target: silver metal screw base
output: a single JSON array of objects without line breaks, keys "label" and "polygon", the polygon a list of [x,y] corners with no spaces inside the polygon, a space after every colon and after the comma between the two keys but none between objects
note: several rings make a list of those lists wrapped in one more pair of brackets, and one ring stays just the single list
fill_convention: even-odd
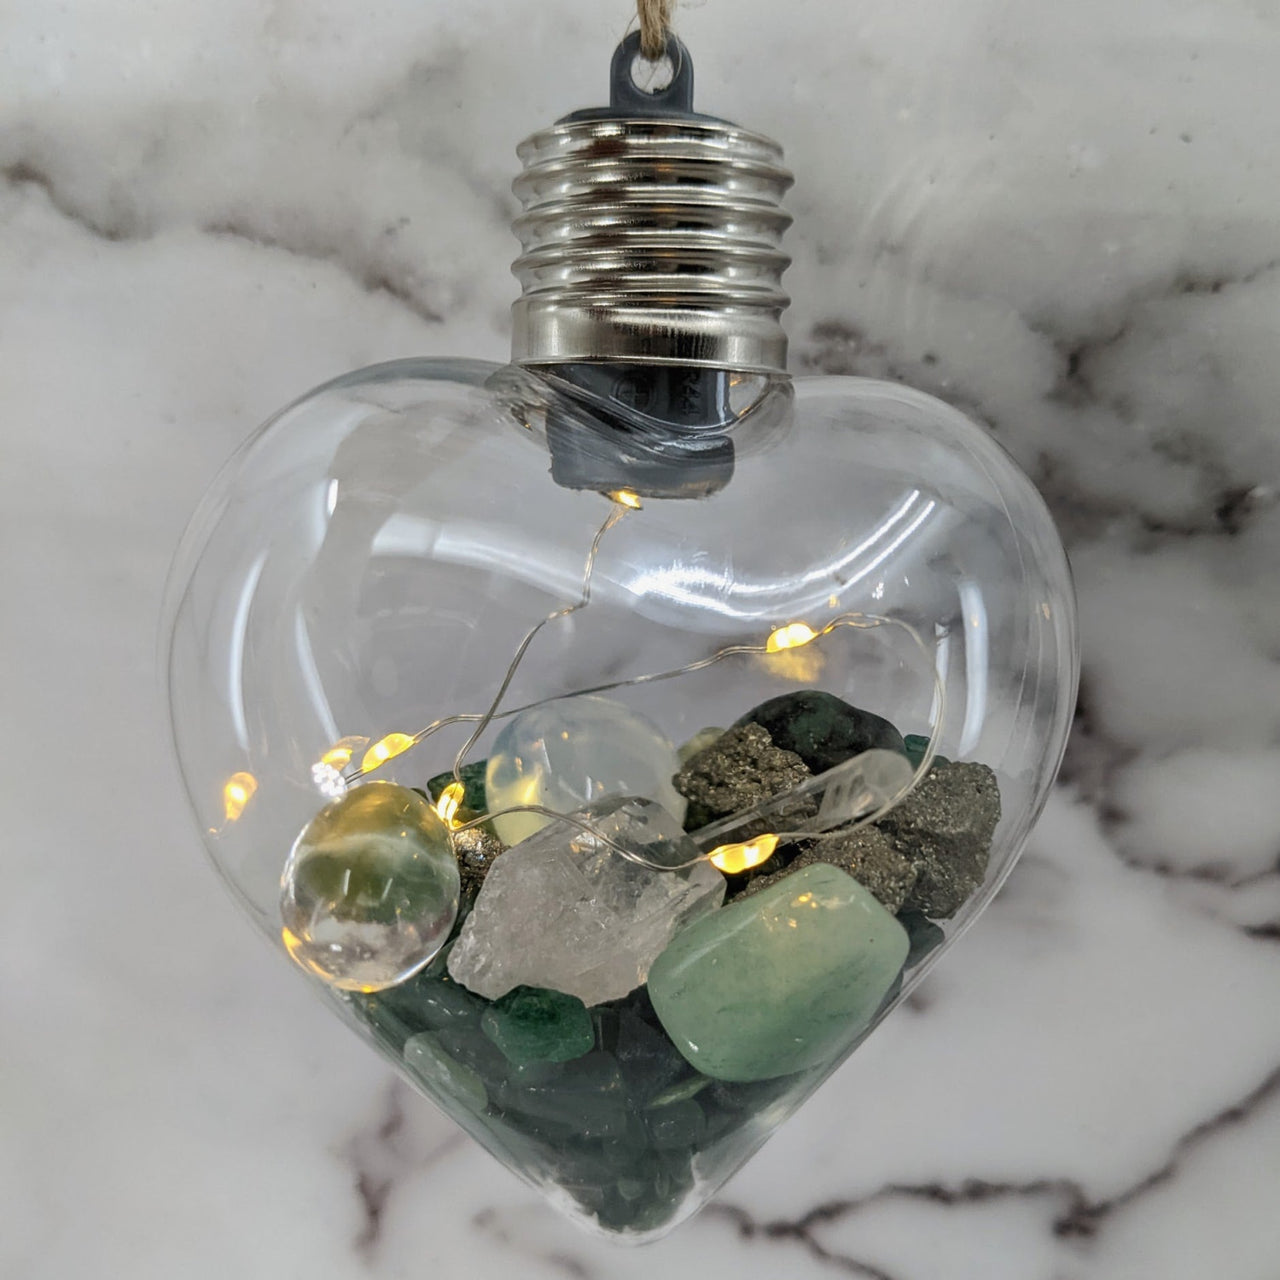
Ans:
[{"label": "silver metal screw base", "polygon": [[[789,301],[780,280],[790,260],[780,246],[790,219],[779,203],[793,181],[776,142],[726,122],[680,110],[621,114],[615,110],[578,113],[527,139],[518,150],[525,169],[513,186],[525,210],[513,225],[524,251],[512,267],[524,290],[514,307],[513,361],[526,365],[591,361],[674,364],[746,371],[785,371],[787,341],[779,319]],[[693,74],[683,47],[672,41],[685,97],[691,106]],[[627,44],[614,57],[615,86]],[[622,107],[630,107],[636,96],[633,86]]]}]

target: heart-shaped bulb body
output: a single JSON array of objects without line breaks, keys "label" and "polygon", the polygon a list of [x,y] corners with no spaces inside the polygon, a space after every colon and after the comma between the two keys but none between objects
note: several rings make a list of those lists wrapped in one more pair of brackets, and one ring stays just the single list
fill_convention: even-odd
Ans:
[{"label": "heart-shaped bulb body", "polygon": [[[437,894],[391,895],[364,963],[378,980],[345,983],[310,963],[314,985],[412,1081],[498,1157],[588,1226],[641,1239],[660,1234],[698,1208],[904,995],[981,910],[1010,870],[1047,796],[1069,729],[1078,672],[1072,588],[1064,553],[1040,496],[990,436],[946,404],[894,384],[847,378],[724,377],[702,426],[696,384],[662,384],[682,423],[646,418],[645,395],[512,367],[415,359],[374,367],[331,382],[271,419],[241,450],[206,497],[180,549],[170,586],[168,675],[173,736],[196,819],[217,868],[257,926],[287,949],[292,863],[328,805],[360,806],[376,782],[422,791],[417,827],[390,838],[436,857],[447,834],[463,885],[454,941],[420,968],[442,925]],[[465,986],[480,970],[512,976],[482,996]]]}]

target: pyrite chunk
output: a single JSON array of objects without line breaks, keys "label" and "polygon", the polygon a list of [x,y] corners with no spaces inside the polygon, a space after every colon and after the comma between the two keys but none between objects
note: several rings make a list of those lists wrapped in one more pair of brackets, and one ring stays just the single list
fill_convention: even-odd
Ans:
[{"label": "pyrite chunk", "polygon": [[866,890],[837,868],[819,864],[706,916],[677,933],[649,971],[649,995],[666,1032],[697,1072],[722,1081],[747,1082],[768,1080],[832,1063],[868,1027],[900,972],[910,947],[906,931]]},{"label": "pyrite chunk", "polygon": [[784,870],[752,881],[744,892],[744,897],[766,888],[787,876],[819,862],[839,867],[861,884],[889,911],[895,914],[901,910],[915,884],[918,872],[912,861],[899,852],[888,835],[874,826],[867,826],[814,841]]},{"label": "pyrite chunk", "polygon": [[608,845],[574,823],[559,819],[503,853],[494,864],[448,957],[449,976],[476,994],[495,1000],[518,986],[540,987],[578,997],[588,1007],[625,996],[646,980],[650,966],[679,926],[719,907],[725,891],[725,878],[704,859],[674,817],[658,803],[638,797],[604,799],[575,815],[612,843]]},{"label": "pyrite chunk", "polygon": [[451,837],[458,864],[463,892],[469,897],[473,897],[480,889],[496,858],[504,852],[505,847],[497,837],[483,825],[453,832]]},{"label": "pyrite chunk", "polygon": [[[686,830],[695,830],[719,819],[754,807],[763,801],[788,791],[811,776],[811,771],[797,754],[775,746],[769,732],[753,722],[728,730],[690,758],[673,780],[676,790],[689,801],[685,821]],[[814,802],[806,797],[799,802],[794,813],[788,810],[786,816],[790,819],[810,816],[817,810]]]},{"label": "pyrite chunk", "polygon": [[935,767],[906,798],[877,824],[892,838],[896,850],[912,862],[918,875],[904,905],[934,919],[951,917],[984,880],[993,836],[1002,809],[995,774],[988,766],[977,763],[950,763]]}]

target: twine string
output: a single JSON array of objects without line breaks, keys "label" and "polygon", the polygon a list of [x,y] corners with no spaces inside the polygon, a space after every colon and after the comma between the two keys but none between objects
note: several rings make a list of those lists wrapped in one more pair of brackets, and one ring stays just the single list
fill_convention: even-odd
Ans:
[{"label": "twine string", "polygon": [[661,58],[666,51],[674,0],[637,0],[637,4],[641,37],[641,54],[647,61],[654,62]]}]

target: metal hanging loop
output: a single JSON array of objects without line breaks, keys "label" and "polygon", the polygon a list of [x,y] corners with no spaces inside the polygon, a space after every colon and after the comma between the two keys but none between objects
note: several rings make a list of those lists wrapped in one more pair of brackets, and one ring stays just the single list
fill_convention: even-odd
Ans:
[{"label": "metal hanging loop", "polygon": [[643,89],[636,84],[633,74],[635,60],[643,56],[640,32],[632,32],[619,44],[612,58],[610,77],[610,109],[642,115],[675,113],[693,115],[694,76],[692,59],[682,42],[669,32],[664,56],[673,68],[672,80],[664,88],[654,91]]}]

